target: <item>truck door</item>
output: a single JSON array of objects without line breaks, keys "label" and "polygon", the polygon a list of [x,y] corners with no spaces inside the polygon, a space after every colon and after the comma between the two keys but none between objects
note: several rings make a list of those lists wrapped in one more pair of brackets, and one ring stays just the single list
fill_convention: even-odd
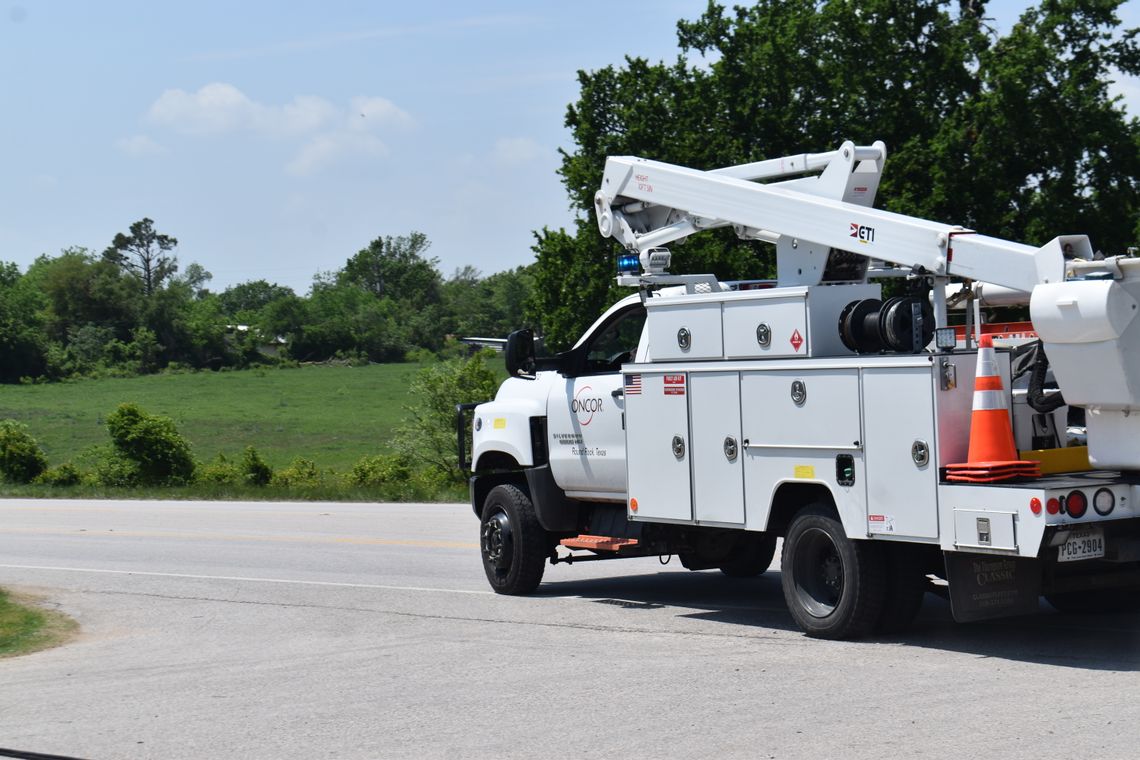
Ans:
[{"label": "truck door", "polygon": [[644,326],[646,313],[644,306],[636,303],[616,313],[586,338],[581,347],[585,357],[579,370],[552,387],[547,404],[550,467],[556,482],[566,491],[616,495],[623,499],[626,487],[625,442],[624,422],[625,404],[622,388],[621,365],[634,359]]}]

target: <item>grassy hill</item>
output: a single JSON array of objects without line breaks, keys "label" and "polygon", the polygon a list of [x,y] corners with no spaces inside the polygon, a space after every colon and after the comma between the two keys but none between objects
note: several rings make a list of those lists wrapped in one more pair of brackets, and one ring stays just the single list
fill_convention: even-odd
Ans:
[{"label": "grassy hill", "polygon": [[253,445],[275,469],[300,456],[314,461],[319,467],[347,471],[360,457],[385,451],[394,427],[404,418],[408,384],[419,368],[417,364],[392,364],[361,367],[319,366],[234,372],[169,374],[28,386],[0,385],[0,419],[11,418],[24,422],[44,449],[51,465],[77,460],[85,449],[110,442],[102,420],[122,402],[135,402],[149,412],[171,417],[192,447],[196,460],[211,460],[220,452],[237,458],[246,446]]}]

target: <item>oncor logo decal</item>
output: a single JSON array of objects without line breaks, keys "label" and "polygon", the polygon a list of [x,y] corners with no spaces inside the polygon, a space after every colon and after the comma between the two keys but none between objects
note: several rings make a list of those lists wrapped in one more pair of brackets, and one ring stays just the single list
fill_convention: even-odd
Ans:
[{"label": "oncor logo decal", "polygon": [[588,392],[592,391],[592,386],[583,386],[577,392],[575,396],[570,403],[570,411],[575,414],[580,425],[585,426],[589,425],[592,421],[595,413],[603,412],[603,399],[599,397],[584,397]]},{"label": "oncor logo decal", "polygon": [[875,228],[855,223],[850,223],[850,236],[858,239],[860,243],[866,244],[874,242],[875,232]]}]

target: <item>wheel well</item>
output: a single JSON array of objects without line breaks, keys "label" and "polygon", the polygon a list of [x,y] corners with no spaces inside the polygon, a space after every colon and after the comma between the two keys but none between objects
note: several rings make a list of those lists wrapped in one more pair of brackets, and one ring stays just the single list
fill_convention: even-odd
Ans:
[{"label": "wheel well", "polygon": [[475,471],[498,470],[514,470],[519,468],[520,466],[514,457],[504,452],[498,451],[488,451],[481,455],[473,468]]},{"label": "wheel well", "polygon": [[836,512],[833,496],[825,485],[810,483],[785,483],[779,486],[773,498],[768,521],[767,532],[782,536],[786,534],[787,528],[798,511],[811,504],[821,504]]},{"label": "wheel well", "polygon": [[529,487],[524,473],[520,471],[495,473],[479,476],[473,479],[471,489],[472,506],[476,516],[482,518],[482,508],[488,494],[494,487],[504,484],[513,484],[529,496]]}]

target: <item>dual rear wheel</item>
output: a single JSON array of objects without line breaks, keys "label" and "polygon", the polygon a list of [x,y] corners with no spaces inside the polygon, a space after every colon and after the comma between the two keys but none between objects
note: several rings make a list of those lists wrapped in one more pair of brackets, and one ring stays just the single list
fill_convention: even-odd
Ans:
[{"label": "dual rear wheel", "polygon": [[784,540],[781,562],[782,586],[788,608],[797,625],[810,636],[828,639],[856,638],[873,633],[896,633],[910,625],[922,604],[926,583],[919,556],[909,547],[901,544],[883,545],[866,541],[855,541],[847,537],[842,525],[832,509],[819,504],[806,507],[792,520]]}]

